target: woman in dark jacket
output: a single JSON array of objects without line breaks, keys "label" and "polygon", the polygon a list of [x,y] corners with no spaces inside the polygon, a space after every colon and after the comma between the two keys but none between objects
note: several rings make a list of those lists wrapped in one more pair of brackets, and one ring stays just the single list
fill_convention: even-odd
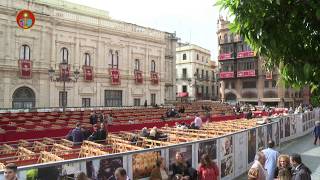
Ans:
[{"label": "woman in dark jacket", "polygon": [[313,133],[315,137],[314,144],[315,146],[317,143],[318,138],[320,142],[320,121],[316,121],[316,125],[314,129]]},{"label": "woman in dark jacket", "polygon": [[100,129],[98,131],[98,140],[101,141],[106,140],[107,136],[107,132],[105,127],[103,122],[102,124],[101,122]]}]

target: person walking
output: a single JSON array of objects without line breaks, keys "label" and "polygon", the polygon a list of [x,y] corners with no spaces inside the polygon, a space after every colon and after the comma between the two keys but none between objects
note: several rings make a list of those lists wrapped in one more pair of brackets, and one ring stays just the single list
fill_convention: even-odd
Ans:
[{"label": "person walking", "polygon": [[248,174],[248,180],[266,180],[267,178],[267,173],[264,168],[265,163],[266,159],[264,153],[262,152],[258,152],[255,157],[255,160],[251,168],[249,169]]},{"label": "person walking", "polygon": [[274,178],[274,173],[277,166],[277,160],[280,154],[279,153],[279,152],[273,149],[275,145],[274,141],[272,140],[271,139],[268,143],[268,148],[261,151],[264,153],[264,154],[266,158],[265,166],[264,166],[268,173],[267,178],[267,180],[273,180]]},{"label": "person walking", "polygon": [[290,162],[293,167],[292,172],[292,180],[311,180],[311,170],[306,166],[302,163],[301,156],[298,154],[292,154],[290,157]]},{"label": "person walking", "polygon": [[316,125],[314,129],[313,133],[315,137],[314,144],[315,146],[317,143],[318,138],[320,142],[320,121],[316,121]]},{"label": "person walking", "polygon": [[291,172],[290,159],[288,155],[281,154],[278,158],[277,165],[276,170],[275,168],[274,178],[280,180],[291,180],[292,176]]},{"label": "person walking", "polygon": [[219,175],[219,171],[218,167],[215,162],[211,160],[210,156],[207,154],[203,154],[200,161],[200,164],[198,168],[198,180],[217,180]]}]

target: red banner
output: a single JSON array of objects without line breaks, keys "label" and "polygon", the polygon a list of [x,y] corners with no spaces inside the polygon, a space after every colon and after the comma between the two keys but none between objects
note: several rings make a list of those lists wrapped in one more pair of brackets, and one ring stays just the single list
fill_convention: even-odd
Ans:
[{"label": "red banner", "polygon": [[66,68],[67,69],[64,69],[64,65],[60,64],[59,66],[60,74],[60,79],[66,78],[64,79],[69,79],[70,73],[70,65],[68,64]]},{"label": "red banner", "polygon": [[32,77],[32,61],[28,60],[19,60],[18,62],[20,74],[20,78],[28,79]]},{"label": "red banner", "polygon": [[110,69],[111,80],[111,84],[113,85],[117,85],[121,84],[120,77],[120,71],[117,69]]},{"label": "red banner", "polygon": [[151,83],[154,84],[158,84],[159,82],[158,73],[152,72],[151,73]]},{"label": "red banner", "polygon": [[272,71],[270,72],[266,71],[266,79],[268,80],[272,80]]},{"label": "red banner", "polygon": [[178,97],[188,97],[189,96],[188,92],[180,92],[179,94],[178,92]]},{"label": "red banner", "polygon": [[218,58],[219,61],[224,60],[232,59],[232,53],[223,53],[225,54],[220,54]]},{"label": "red banner", "polygon": [[254,57],[255,55],[254,51],[244,51],[242,52],[238,52],[237,54],[237,58],[243,58],[250,57]]},{"label": "red banner", "polygon": [[242,71],[238,71],[237,73],[237,77],[255,77],[256,75],[255,70],[244,70]]},{"label": "red banner", "polygon": [[138,84],[142,84],[143,82],[143,78],[142,71],[137,71],[136,69],[135,74],[135,83]]},{"label": "red banner", "polygon": [[93,79],[93,67],[91,66],[83,66],[84,76],[84,80],[87,81],[92,81]]},{"label": "red banner", "polygon": [[221,79],[228,78],[234,78],[234,72],[233,71],[231,72],[220,72],[220,77]]}]

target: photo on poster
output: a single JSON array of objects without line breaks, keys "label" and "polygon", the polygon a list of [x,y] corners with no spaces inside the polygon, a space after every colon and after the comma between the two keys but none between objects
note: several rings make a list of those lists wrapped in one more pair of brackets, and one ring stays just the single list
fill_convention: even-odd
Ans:
[{"label": "photo on poster", "polygon": [[290,129],[291,135],[295,135],[297,133],[297,129],[296,124],[297,123],[294,115],[293,117],[292,115],[291,120],[291,131]]},{"label": "photo on poster", "polygon": [[70,163],[64,164],[62,166],[62,173],[61,175],[62,179],[72,179],[76,178],[78,174],[82,172],[86,172],[86,163],[84,162],[78,162],[74,163]]},{"label": "photo on poster", "polygon": [[235,158],[234,162],[235,176],[241,175],[242,173],[246,172],[247,168],[247,144],[248,142],[247,137],[248,133],[246,132],[241,132],[243,133],[238,133],[234,135],[234,143],[235,149],[234,154]]},{"label": "photo on poster", "polygon": [[172,166],[175,162],[176,164],[176,155],[178,152],[182,154],[183,158],[186,162],[188,166],[192,166],[192,145],[188,145],[188,146],[179,147],[175,148],[170,148],[169,151],[169,173],[171,176],[172,172]]},{"label": "photo on poster", "polygon": [[280,138],[281,140],[284,136],[283,137],[284,133],[284,119],[282,118],[281,117],[279,122],[280,124]]},{"label": "photo on poster", "polygon": [[223,156],[221,157],[225,157],[233,153],[233,137],[231,136],[227,136],[220,139],[221,145],[220,143],[221,151]]},{"label": "photo on poster", "polygon": [[273,136],[272,136],[275,143],[275,146],[279,146],[279,139],[280,141],[279,132],[279,123],[274,123],[273,122],[272,127]]},{"label": "photo on poster", "polygon": [[273,138],[272,128],[272,124],[268,124],[267,127],[267,142],[271,141],[271,140],[275,141]]},{"label": "photo on poster", "polygon": [[234,170],[232,169],[234,169],[233,165],[233,161],[232,156],[229,156],[229,157],[222,159],[221,164],[221,178],[225,178],[224,177],[232,175]]},{"label": "photo on poster", "polygon": [[284,127],[285,131],[285,137],[289,137],[290,135],[290,120],[288,116],[285,121],[285,129]]},{"label": "photo on poster", "polygon": [[200,160],[203,154],[208,154],[211,158],[213,160],[217,159],[217,141],[216,139],[211,141],[200,143],[199,142],[198,155],[198,162],[200,162]]},{"label": "photo on poster", "polygon": [[103,159],[99,160],[95,160],[86,162],[87,174],[88,178],[89,178],[92,180],[97,180],[104,179],[111,180],[115,180],[114,173],[117,168],[122,167],[123,167],[123,158],[121,157],[115,157],[113,158]]},{"label": "photo on poster", "polygon": [[132,155],[132,164],[133,180],[136,180],[145,178],[150,177],[150,175],[153,169],[156,165],[156,161],[160,158],[161,158],[161,153],[160,151],[156,151],[154,152],[150,152],[135,154]]},{"label": "photo on poster", "polygon": [[258,129],[257,137],[258,143],[258,150],[260,149],[264,149],[266,146],[266,136],[265,132],[264,127],[260,127],[256,129]]},{"label": "photo on poster", "polygon": [[19,173],[19,177],[20,179],[33,180],[53,180],[62,179],[62,167],[60,166],[49,166],[51,167],[46,167],[35,169],[30,169]]},{"label": "photo on poster", "polygon": [[247,155],[248,159],[248,164],[252,163],[254,160],[254,159],[256,152],[256,129],[252,129],[248,131],[248,157]]}]

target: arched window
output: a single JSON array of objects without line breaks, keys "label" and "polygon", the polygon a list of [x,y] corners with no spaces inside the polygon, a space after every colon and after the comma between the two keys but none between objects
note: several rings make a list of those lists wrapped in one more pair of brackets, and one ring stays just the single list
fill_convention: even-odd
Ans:
[{"label": "arched window", "polygon": [[151,63],[151,72],[155,72],[156,70],[156,65],[154,60],[152,60]]},{"label": "arched window", "polygon": [[62,48],[60,54],[61,52],[61,62],[64,63],[68,63],[68,58],[69,56],[68,55],[69,53],[67,48],[64,47]]},{"label": "arched window", "polygon": [[33,90],[28,87],[23,86],[15,90],[12,96],[12,107],[15,108],[30,108],[35,107],[35,94]]},{"label": "arched window", "polygon": [[84,65],[86,66],[90,66],[91,64],[90,54],[89,53],[85,53],[84,56]]},{"label": "arched window", "polygon": [[187,58],[186,54],[183,54],[183,58],[181,59],[186,60]]},{"label": "arched window", "polygon": [[20,51],[20,60],[30,60],[30,47],[29,46],[24,44],[24,45],[21,46]]},{"label": "arched window", "polygon": [[115,51],[115,62],[113,64],[114,68],[118,69],[119,61],[119,55],[118,51]]},{"label": "arched window", "polygon": [[228,34],[225,34],[224,37],[224,43],[227,43],[228,41]]},{"label": "arched window", "polygon": [[135,59],[135,63],[134,70],[135,70],[139,71],[140,69],[140,63],[139,59]]},{"label": "arched window", "polygon": [[109,51],[110,61],[109,66],[113,69],[118,69],[119,58],[119,54],[118,51],[115,51],[115,53],[113,53],[113,50],[111,50]]}]

